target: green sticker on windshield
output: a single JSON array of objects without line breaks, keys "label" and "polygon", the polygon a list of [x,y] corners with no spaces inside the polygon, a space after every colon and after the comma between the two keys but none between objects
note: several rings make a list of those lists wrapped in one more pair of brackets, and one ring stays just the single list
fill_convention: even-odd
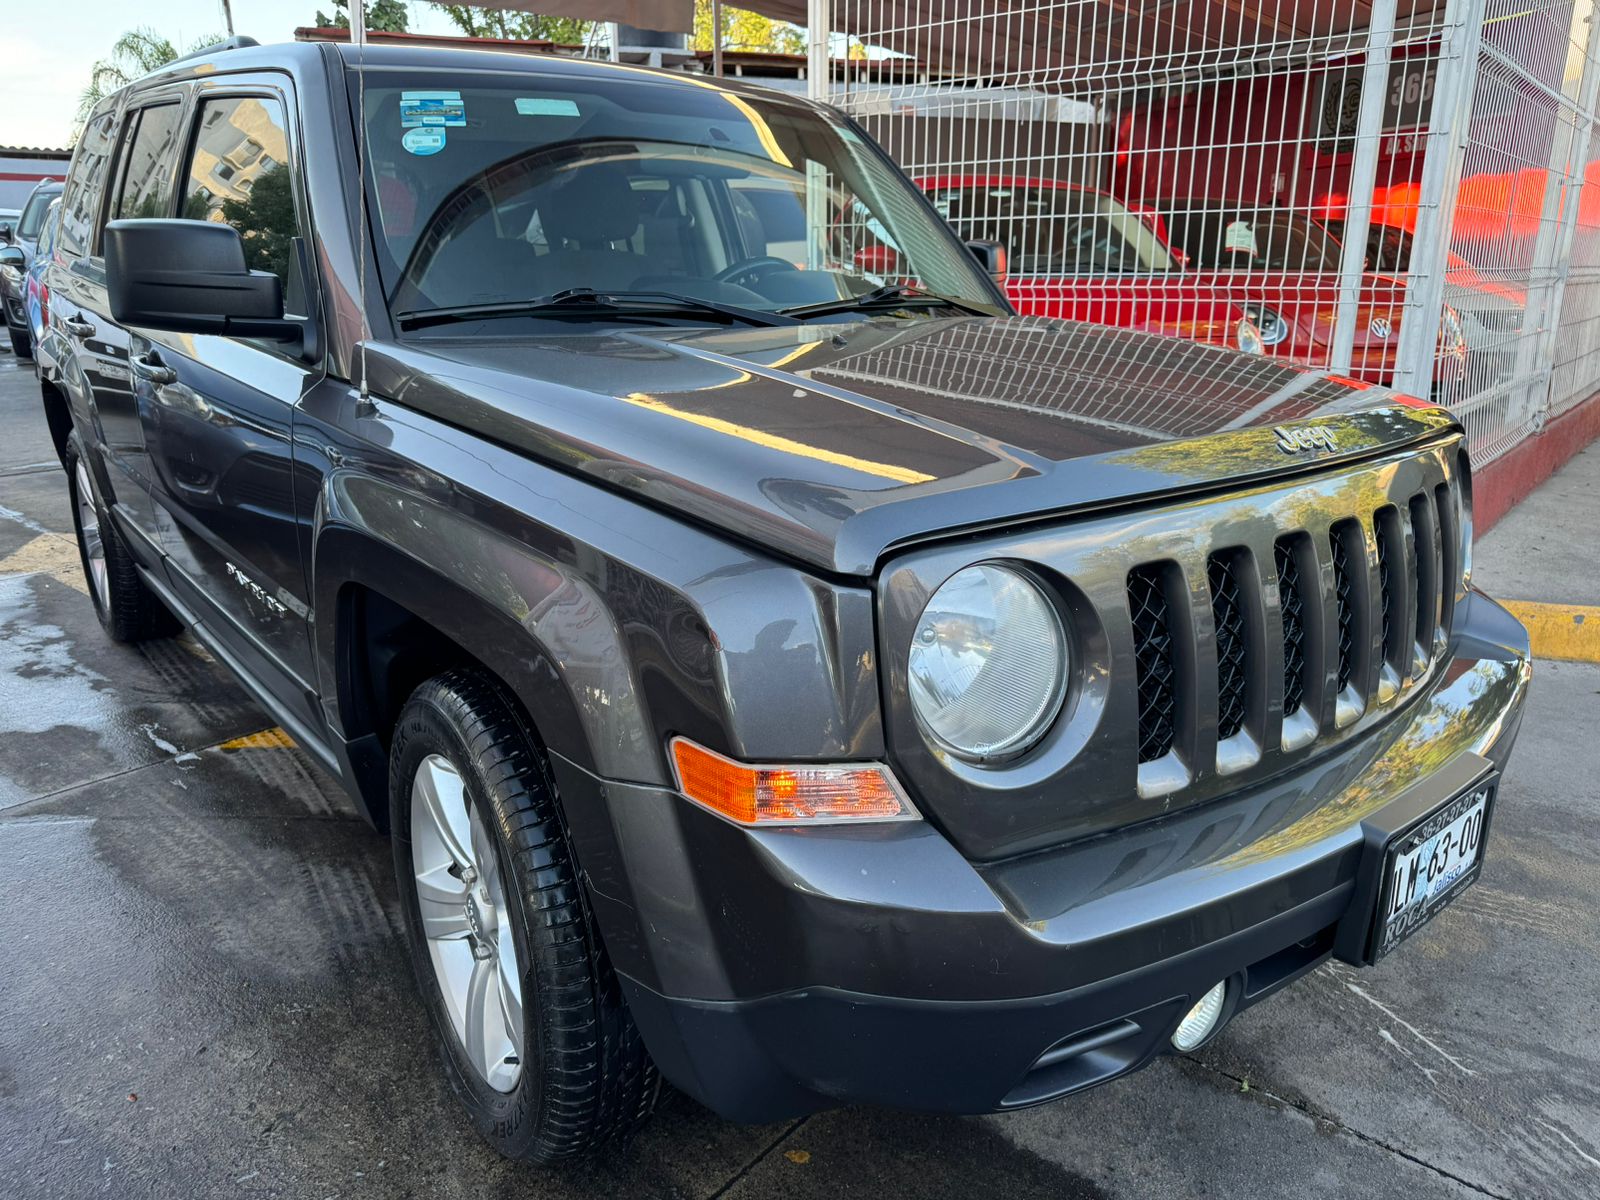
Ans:
[{"label": "green sticker on windshield", "polygon": [[578,105],[573,101],[565,99],[538,97],[517,97],[515,101],[516,111],[522,115],[575,117],[580,115]]}]

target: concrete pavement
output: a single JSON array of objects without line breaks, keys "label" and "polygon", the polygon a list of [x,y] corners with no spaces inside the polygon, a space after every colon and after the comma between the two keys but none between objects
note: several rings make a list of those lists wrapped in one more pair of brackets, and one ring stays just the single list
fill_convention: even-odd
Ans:
[{"label": "concrete pavement", "polygon": [[[190,638],[123,648],[103,639],[79,578],[65,496],[26,365],[0,354],[0,927],[0,1197],[767,1197],[1365,1197],[1592,1197],[1600,1193],[1600,752],[1600,665],[1540,662],[1521,742],[1502,791],[1483,880],[1403,951],[1369,972],[1331,965],[1239,1019],[1210,1047],[1060,1104],[1002,1117],[958,1120],[856,1108],[772,1127],[735,1127],[676,1096],[633,1146],[571,1171],[550,1172],[500,1160],[473,1136],[442,1083],[400,932],[388,846]],[[1495,529],[1477,551],[1478,579],[1518,598],[1594,605],[1600,526],[1572,515],[1600,493],[1600,452],[1589,451]]]}]

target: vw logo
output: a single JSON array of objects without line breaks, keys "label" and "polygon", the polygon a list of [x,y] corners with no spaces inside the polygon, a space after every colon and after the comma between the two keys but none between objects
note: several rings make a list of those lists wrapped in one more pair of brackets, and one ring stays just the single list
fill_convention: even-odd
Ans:
[{"label": "vw logo", "polygon": [[1369,330],[1372,335],[1379,339],[1386,339],[1390,337],[1392,330],[1391,322],[1388,317],[1378,316],[1370,320]]}]

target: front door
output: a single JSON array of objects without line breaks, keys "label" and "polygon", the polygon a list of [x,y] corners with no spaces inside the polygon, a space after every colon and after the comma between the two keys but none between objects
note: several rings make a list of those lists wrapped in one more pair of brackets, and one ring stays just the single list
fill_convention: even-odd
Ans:
[{"label": "front door", "polygon": [[[212,611],[214,630],[290,712],[315,726],[317,719],[309,637],[307,589],[296,524],[292,460],[292,427],[297,403],[322,370],[299,356],[299,347],[221,336],[138,331],[130,338],[129,359],[151,461],[158,530],[173,585],[186,602]],[[287,116],[291,109],[288,79],[277,75],[235,76],[198,94],[179,175],[178,217],[228,223],[240,232],[249,268],[279,274],[289,315],[306,315],[308,290],[298,264],[301,205]]]}]

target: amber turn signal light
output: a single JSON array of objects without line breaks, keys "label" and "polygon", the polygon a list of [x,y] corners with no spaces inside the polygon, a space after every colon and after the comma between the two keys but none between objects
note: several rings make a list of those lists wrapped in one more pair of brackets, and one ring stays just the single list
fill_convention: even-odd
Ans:
[{"label": "amber turn signal light", "polygon": [[679,736],[670,742],[670,752],[680,791],[690,800],[742,825],[810,824],[917,819],[918,815],[886,766],[879,764],[797,765],[744,765]]}]

